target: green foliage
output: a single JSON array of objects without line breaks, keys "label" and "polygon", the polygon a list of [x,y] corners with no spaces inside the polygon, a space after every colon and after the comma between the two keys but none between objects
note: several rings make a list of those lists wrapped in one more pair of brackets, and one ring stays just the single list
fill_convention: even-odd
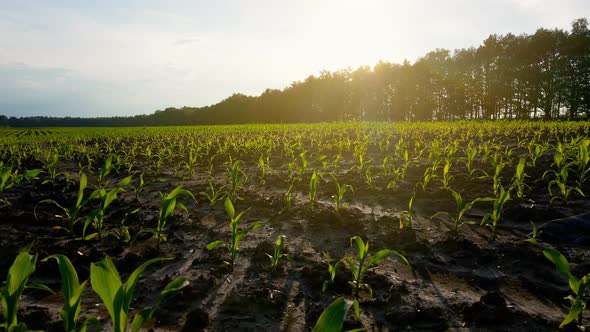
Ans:
[{"label": "green foliage", "polygon": [[[37,218],[36,210],[39,204],[52,204],[56,206],[62,210],[65,214],[68,221],[68,225],[67,230],[73,234],[75,224],[85,218],[81,218],[79,215],[80,210],[86,205],[87,201],[84,200],[84,191],[87,186],[87,177],[85,173],[80,173],[80,179],[78,192],[75,204],[72,207],[68,208],[61,205],[52,199],[46,199],[38,202],[34,209],[34,213],[36,220]],[[57,227],[62,228],[61,225]]]},{"label": "green foliage", "polygon": [[358,298],[360,288],[366,288],[369,292],[369,293],[372,298],[372,289],[368,284],[362,283],[362,277],[368,269],[379,264],[383,260],[394,255],[399,258],[411,268],[409,263],[406,257],[394,250],[384,249],[379,251],[373,255],[369,255],[368,251],[369,249],[369,240],[365,243],[360,236],[355,236],[350,239],[351,245],[352,246],[354,240],[358,250],[356,256],[349,256],[342,259],[350,270],[353,276],[353,280],[349,282],[354,290],[354,295]]},{"label": "green foliage", "polygon": [[571,306],[568,313],[560,325],[560,329],[577,320],[578,326],[582,327],[582,313],[585,308],[586,310],[587,300],[587,288],[590,283],[590,273],[580,279],[573,275],[570,271],[569,263],[565,257],[561,253],[554,249],[550,248],[543,248],[543,255],[555,265],[558,272],[568,278],[568,283],[572,294],[565,298],[570,301]]},{"label": "green foliage", "polygon": [[64,328],[65,332],[81,332],[86,331],[86,327],[92,322],[95,323],[96,319],[93,317],[87,317],[85,321],[80,324],[78,322],[81,306],[82,295],[88,281],[85,281],[80,284],[78,275],[70,260],[65,255],[56,254],[43,259],[43,262],[53,258],[57,261],[61,277],[61,287],[64,304],[60,313],[62,319],[64,324]]},{"label": "green foliage", "polygon": [[343,202],[344,196],[349,189],[354,195],[354,190],[352,186],[347,184],[340,185],[335,175],[331,173],[331,176],[334,181],[336,187],[336,191],[334,195],[332,197],[334,202],[336,206],[336,211],[340,211],[343,206]]},{"label": "green foliage", "polygon": [[242,217],[249,209],[248,209],[237,214],[233,204],[229,197],[227,197],[224,204],[226,213],[230,219],[229,227],[231,232],[231,242],[226,242],[222,240],[217,240],[212,242],[207,245],[207,249],[211,250],[218,247],[223,246],[227,248],[231,257],[230,263],[233,270],[239,252],[239,245],[243,238],[252,231],[261,227],[263,223],[256,222],[249,226],[245,227],[241,227],[240,220]]},{"label": "green foliage", "polygon": [[408,209],[401,212],[400,215],[400,230],[405,230],[403,229],[411,230],[412,228],[412,223],[414,216],[414,211],[413,207],[416,195],[415,191],[408,202]]},{"label": "green foliage", "polygon": [[[104,220],[107,209],[117,198],[119,193],[125,192],[125,188],[131,182],[132,176],[128,176],[120,181],[117,186],[107,191],[105,188],[97,189],[89,196],[89,200],[98,200],[99,204],[97,208],[92,211],[86,219],[82,235],[84,239],[88,240],[98,236],[98,239],[102,241],[103,234]],[[86,235],[87,228],[91,223],[97,232]]]},{"label": "green foliage", "polygon": [[316,171],[314,170],[310,179],[309,190],[309,200],[310,208],[314,208],[317,204],[317,196],[319,189],[319,177]]},{"label": "green foliage", "polygon": [[240,159],[232,162],[230,158],[230,162],[231,168],[227,168],[229,187],[229,191],[228,196],[233,202],[240,198],[238,198],[238,191],[244,184],[248,182],[248,178],[245,173],[240,166]]},{"label": "green foliage", "polygon": [[332,264],[331,261],[329,254],[325,252],[322,252],[323,255],[326,261],[326,263],[328,267],[329,279],[324,281],[323,284],[322,288],[322,292],[324,292],[327,290],[328,286],[333,284],[334,282],[335,277],[337,269],[341,263],[343,261],[342,260],[335,262],[337,263]]},{"label": "green foliage", "polygon": [[21,251],[17,256],[9,269],[6,280],[0,288],[0,302],[2,305],[2,316],[4,321],[0,326],[9,331],[28,331],[25,323],[18,323],[17,311],[20,298],[25,288],[34,288],[44,290],[53,293],[51,289],[41,284],[33,283],[28,283],[29,278],[36,268],[37,256],[29,254],[30,246]]},{"label": "green foliage", "polygon": [[450,159],[446,159],[445,164],[443,168],[442,179],[442,184],[444,189],[448,189],[450,188],[450,184],[454,177],[451,175],[450,170],[452,163]]},{"label": "green foliage", "polygon": [[114,167],[112,161],[114,156],[110,155],[105,161],[105,163],[101,169],[99,169],[99,171],[97,175],[97,188],[100,189],[104,188],[108,185],[108,181],[105,181],[106,177],[110,174]]},{"label": "green foliage", "polygon": [[267,253],[267,255],[271,262],[271,266],[274,270],[278,266],[280,259],[288,257],[287,256],[287,255],[283,253],[283,251],[285,236],[281,235],[279,235],[275,243],[273,256]]},{"label": "green foliage", "polygon": [[447,216],[453,223],[453,232],[457,233],[460,227],[467,224],[471,225],[476,223],[473,221],[463,221],[464,215],[473,208],[473,203],[465,203],[461,195],[457,192],[451,189],[448,189],[452,196],[455,202],[456,206],[456,210],[454,214],[447,212],[442,211],[437,213],[430,218],[434,218],[438,215],[443,214]]},{"label": "green foliage", "polygon": [[27,248],[18,254],[8,272],[5,282],[0,289],[0,297],[2,305],[4,322],[0,327],[3,327],[8,330],[19,326],[17,315],[18,304],[21,296],[27,284],[29,277],[35,270],[37,255],[30,255]]},{"label": "green foliage", "polygon": [[[112,332],[124,332],[128,331],[129,319],[129,312],[136,284],[140,276],[147,267],[154,263],[169,260],[169,258],[158,258],[152,259],[144,263],[133,271],[125,283],[123,283],[116,268],[111,259],[107,257],[99,262],[90,264],[90,278],[92,287],[102,300],[108,312],[112,322]],[[154,305],[143,309],[136,313],[133,320],[129,331],[134,332],[138,331],[142,327],[152,318],[157,307],[166,296],[183,288],[189,283],[185,278],[172,280],[160,293]]]},{"label": "green foliage", "polygon": [[524,189],[525,187],[529,188],[527,184],[526,186],[525,179],[527,176],[524,171],[526,162],[525,163],[525,158],[520,158],[515,170],[515,174],[513,178],[512,186],[516,188],[517,198],[522,199],[524,196]]},{"label": "green foliage", "polygon": [[323,311],[311,332],[341,332],[346,315],[352,306],[354,307],[355,317],[360,320],[360,313],[358,301],[354,301],[348,300],[342,297],[339,297],[327,308]]},{"label": "green foliage", "polygon": [[159,212],[158,219],[158,223],[155,229],[151,228],[142,230],[142,232],[152,233],[157,241],[157,250],[159,250],[161,241],[167,241],[167,236],[164,231],[167,224],[167,221],[170,216],[175,211],[179,209],[183,210],[188,213],[188,210],[184,204],[176,201],[181,196],[187,196],[196,201],[195,196],[188,190],[182,188],[182,185],[179,185],[169,193],[165,195],[161,193],[162,199],[162,205]]},{"label": "green foliage", "polygon": [[0,163],[0,192],[2,192],[13,187],[16,183],[16,179],[17,171],[13,171],[13,167],[9,165],[4,165],[1,161]]},{"label": "green foliage", "polygon": [[501,220],[504,206],[510,199],[510,191],[505,191],[503,187],[500,187],[499,195],[494,198],[490,198],[478,199],[476,201],[493,201],[493,208],[492,212],[485,215],[481,222],[481,225],[485,225],[491,228],[494,235],[495,235],[497,227]]},{"label": "green foliage", "polygon": [[225,198],[228,194],[225,190],[226,186],[227,185],[223,185],[218,188],[214,185],[213,180],[214,179],[209,179],[208,183],[209,185],[209,192],[200,192],[199,194],[204,197],[209,201],[209,206],[212,207],[219,201]]}]

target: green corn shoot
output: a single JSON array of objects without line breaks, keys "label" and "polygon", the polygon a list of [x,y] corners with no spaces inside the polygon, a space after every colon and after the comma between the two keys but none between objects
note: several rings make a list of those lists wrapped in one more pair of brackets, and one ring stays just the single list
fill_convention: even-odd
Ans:
[{"label": "green corn shoot", "polygon": [[326,263],[328,267],[329,279],[324,281],[322,287],[322,292],[324,292],[327,290],[328,286],[333,284],[334,282],[335,277],[337,269],[341,263],[342,262],[341,260],[336,262],[337,263],[332,264],[331,261],[329,254],[325,252],[322,252],[323,255],[326,261]]},{"label": "green corn shoot", "polygon": [[367,284],[362,283],[362,278],[365,272],[370,268],[379,264],[383,260],[394,255],[399,258],[410,267],[410,265],[406,257],[396,251],[387,249],[381,250],[373,255],[369,255],[368,251],[369,249],[369,240],[365,243],[360,236],[355,236],[350,239],[351,247],[354,240],[358,250],[356,256],[349,256],[344,258],[343,260],[350,270],[353,276],[353,280],[349,282],[353,288],[355,297],[358,298],[360,288],[366,288],[369,292],[371,299],[372,297],[372,288]]},{"label": "green corn shoot", "polygon": [[283,235],[279,235],[275,243],[273,256],[267,253],[267,255],[271,262],[271,266],[274,271],[278,265],[281,258],[283,258],[287,257],[287,255],[283,253],[284,243],[285,238]]},{"label": "green corn shoot", "polygon": [[294,182],[290,182],[289,188],[285,194],[285,207],[288,211],[289,210],[292,208],[292,194],[294,186]]},{"label": "green corn shoot", "polygon": [[327,308],[323,311],[311,332],[341,332],[342,330],[346,315],[352,306],[354,307],[355,317],[360,320],[360,312],[359,303],[356,299],[355,301],[348,300],[343,297],[339,297]]},{"label": "green corn shoot", "polygon": [[525,158],[520,158],[518,163],[516,167],[515,174],[513,180],[513,185],[516,189],[517,197],[521,200],[524,196],[524,187],[528,187],[525,183],[525,179],[527,176],[524,171],[525,165]]},{"label": "green corn shoot", "polygon": [[105,164],[99,171],[97,177],[98,189],[101,189],[108,185],[108,181],[105,182],[105,178],[110,174],[113,169],[113,163],[112,165],[113,156],[111,155],[106,159]]},{"label": "green corn shoot", "polygon": [[13,187],[15,183],[15,179],[16,171],[13,173],[12,169],[14,168],[12,166],[2,165],[0,163],[0,192],[4,191]]},{"label": "green corn shoot", "polygon": [[450,184],[453,179],[453,177],[450,172],[450,170],[452,163],[450,159],[446,159],[445,164],[443,168],[442,181],[443,188],[448,189],[450,188]]},{"label": "green corn shoot", "polygon": [[19,326],[17,316],[18,303],[27,283],[29,277],[35,270],[37,255],[31,255],[26,248],[19,253],[9,270],[5,283],[0,290],[0,298],[2,303],[4,323],[0,325],[8,331]]},{"label": "green corn shoot", "polygon": [[485,225],[491,228],[494,235],[495,235],[497,227],[501,220],[502,216],[503,209],[506,202],[510,200],[510,191],[505,191],[501,185],[500,190],[497,197],[491,198],[478,199],[478,201],[493,201],[493,208],[492,212],[485,215],[481,222],[481,225]]},{"label": "green corn shoot", "polygon": [[208,184],[209,182],[209,193],[207,192],[200,192],[199,194],[204,197],[209,201],[209,206],[212,207],[219,201],[223,199],[227,194],[228,193],[224,190],[226,186],[227,185],[223,185],[218,188],[216,188],[214,184],[212,179],[209,179]]},{"label": "green corn shoot", "polygon": [[319,177],[315,169],[310,179],[309,192],[309,202],[310,206],[312,209],[316,206],[317,202],[317,196],[319,188]]},{"label": "green corn shoot", "polygon": [[2,311],[5,322],[0,325],[7,331],[28,331],[24,323],[18,323],[17,311],[20,298],[25,288],[36,288],[48,291],[54,293],[47,287],[40,284],[34,284],[28,283],[29,276],[35,271],[37,259],[37,254],[33,255],[29,254],[30,246],[20,252],[15,259],[8,272],[5,283],[0,288],[0,302],[2,305]]},{"label": "green corn shoot", "polygon": [[143,193],[145,182],[143,177],[145,173],[141,173],[139,177],[138,185],[136,186],[135,186],[131,184],[130,185],[132,189],[135,194],[135,199],[137,200],[139,199],[139,195],[142,191]]},{"label": "green corn shoot", "polygon": [[347,184],[341,185],[340,184],[337,179],[332,173],[331,175],[334,181],[336,188],[336,193],[332,197],[336,206],[336,211],[340,211],[343,205],[343,202],[344,196],[349,189],[354,195],[354,190],[352,186]]},{"label": "green corn shoot", "polygon": [[[569,203],[569,199],[572,192],[578,192],[582,197],[586,197],[579,186],[571,186],[567,184],[569,175],[569,170],[568,166],[563,166],[559,172],[555,172],[555,179],[551,180],[548,185],[548,190],[551,197],[550,204],[553,204],[555,200],[559,199],[563,201],[563,203],[567,205]],[[552,188],[556,186],[558,188],[560,196],[554,196]]]},{"label": "green corn shoot", "polygon": [[572,322],[577,320],[577,325],[582,328],[582,313],[587,304],[586,290],[590,283],[590,273],[580,279],[573,275],[570,271],[569,264],[566,258],[556,250],[551,248],[545,248],[542,252],[547,259],[554,263],[559,273],[567,277],[570,289],[573,294],[565,298],[570,301],[571,305],[568,313],[564,319],[560,324],[561,329]]},{"label": "green corn shoot", "polygon": [[42,260],[42,262],[48,261],[50,259],[55,259],[58,264],[61,277],[61,283],[62,295],[64,300],[64,304],[61,310],[60,315],[63,321],[65,332],[80,331],[85,331],[88,324],[91,322],[97,321],[92,317],[88,317],[82,324],[78,325],[78,320],[81,308],[81,304],[82,294],[88,281],[85,281],[80,284],[78,275],[70,260],[66,256],[57,254],[48,257]]},{"label": "green corn shoot", "polygon": [[[102,237],[104,224],[104,220],[107,208],[117,199],[119,193],[125,192],[124,187],[128,186],[133,176],[128,176],[119,182],[117,186],[108,191],[105,189],[97,189],[90,195],[89,200],[99,199],[100,201],[98,207],[90,213],[85,223],[83,231],[83,238],[88,240],[98,236],[98,239],[102,241]],[[92,224],[96,230],[96,232],[88,235],[86,235],[86,230],[89,224]]]},{"label": "green corn shoot", "polygon": [[231,242],[226,242],[222,240],[217,240],[212,242],[207,245],[207,249],[210,250],[224,245],[229,251],[231,258],[230,263],[233,270],[234,265],[239,253],[239,245],[242,239],[250,232],[261,227],[262,225],[259,221],[247,227],[240,227],[240,220],[242,217],[249,209],[241,212],[236,215],[236,212],[233,203],[228,196],[225,200],[225,210],[230,219],[229,225],[231,233]]},{"label": "green corn shoot", "polygon": [[370,166],[365,169],[365,182],[370,189],[372,189],[374,186],[374,178],[372,174],[372,167]]},{"label": "green corn shoot", "polygon": [[[129,311],[133,297],[134,290],[139,277],[148,266],[154,263],[166,260],[170,260],[170,258],[157,258],[149,260],[134,270],[125,283],[123,283],[116,268],[111,259],[107,257],[99,262],[90,264],[90,278],[92,287],[102,300],[108,312],[112,322],[112,328],[114,332],[124,332],[128,331],[129,318]],[[160,294],[154,306],[146,308],[136,313],[131,324],[130,332],[136,332],[151,319],[157,307],[166,295],[179,290],[188,285],[188,281],[183,278],[179,278],[169,283]]]},{"label": "green corn shoot", "polygon": [[34,211],[35,218],[37,219],[36,209],[38,205],[43,204],[52,204],[56,206],[62,210],[65,214],[68,221],[68,225],[67,229],[70,233],[74,233],[74,225],[84,218],[79,217],[79,212],[85,205],[87,201],[84,201],[84,191],[87,186],[87,177],[85,173],[81,173],[79,187],[76,201],[73,207],[68,208],[61,205],[52,199],[46,199],[41,201],[35,206]]},{"label": "green corn shoot", "polygon": [[452,214],[448,212],[438,212],[430,218],[433,218],[441,214],[447,215],[447,216],[453,223],[453,232],[457,233],[460,227],[467,224],[471,225],[476,223],[473,221],[463,221],[464,215],[473,208],[473,203],[465,203],[461,195],[457,192],[451,189],[448,189],[451,193],[455,201],[456,207],[456,211]]},{"label": "green corn shoot", "polygon": [[407,229],[412,229],[412,223],[414,215],[413,204],[414,206],[415,196],[416,196],[415,192],[414,192],[408,203],[408,209],[400,213],[400,230]]},{"label": "green corn shoot", "polygon": [[161,208],[159,212],[157,228],[153,229],[145,229],[141,231],[143,232],[152,233],[156,239],[157,243],[157,250],[159,251],[160,246],[161,242],[167,240],[167,235],[164,233],[168,218],[172,215],[173,212],[179,209],[183,210],[188,213],[188,209],[186,207],[183,203],[177,202],[177,198],[184,195],[189,197],[196,201],[196,199],[192,193],[188,190],[182,188],[182,185],[179,185],[169,193],[166,195],[161,194],[163,200]]}]

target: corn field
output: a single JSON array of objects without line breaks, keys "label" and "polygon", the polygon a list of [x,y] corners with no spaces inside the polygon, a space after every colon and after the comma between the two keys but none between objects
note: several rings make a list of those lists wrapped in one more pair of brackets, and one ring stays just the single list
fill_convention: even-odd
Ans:
[{"label": "corn field", "polygon": [[0,328],[9,331],[137,331],[143,328],[159,331],[216,331],[239,330],[290,331],[329,331],[345,329],[438,331],[456,329],[531,331],[576,330],[590,325],[586,308],[590,268],[590,126],[587,122],[466,122],[288,124],[185,127],[0,129],[0,275],[2,279]]}]

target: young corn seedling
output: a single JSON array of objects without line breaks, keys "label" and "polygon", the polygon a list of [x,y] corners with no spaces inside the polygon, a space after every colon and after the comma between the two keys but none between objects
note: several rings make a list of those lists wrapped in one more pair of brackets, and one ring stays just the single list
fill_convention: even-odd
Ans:
[{"label": "young corn seedling", "polygon": [[362,278],[365,272],[370,268],[379,264],[383,260],[394,255],[399,258],[411,268],[411,267],[406,257],[396,251],[387,249],[381,250],[373,255],[369,255],[368,251],[369,249],[369,240],[365,243],[360,236],[355,236],[350,239],[351,246],[353,245],[353,241],[355,241],[358,249],[357,255],[345,257],[343,260],[350,270],[353,276],[353,280],[348,283],[353,287],[355,297],[358,299],[360,289],[364,288],[368,290],[371,298],[373,293],[371,287],[367,284],[362,283]]},{"label": "young corn seedling", "polygon": [[432,172],[431,168],[426,168],[424,172],[422,181],[417,183],[416,186],[420,186],[420,187],[424,193],[425,192],[431,180],[435,175],[432,174]]},{"label": "young corn seedling", "polygon": [[[105,189],[97,189],[90,195],[89,200],[93,200],[95,199],[100,200],[99,206],[94,210],[90,214],[87,218],[84,225],[82,238],[83,237],[86,241],[98,236],[99,241],[102,241],[105,214],[107,209],[117,198],[119,193],[125,192],[125,188],[131,182],[132,176],[128,176],[119,182],[116,187],[113,188],[108,191]],[[86,235],[86,229],[91,223],[97,232]]]},{"label": "young corn seedling", "polygon": [[98,323],[96,318],[89,316],[80,325],[78,321],[81,308],[81,304],[82,294],[88,281],[85,281],[80,284],[78,275],[70,260],[64,255],[56,254],[58,255],[52,255],[42,260],[44,262],[54,258],[57,262],[61,277],[61,287],[64,304],[61,310],[60,315],[63,321],[65,332],[81,332],[86,331],[86,327],[91,323]]},{"label": "young corn seedling", "polygon": [[496,197],[501,186],[502,186],[501,181],[501,176],[500,176],[503,169],[507,164],[508,163],[503,162],[499,162],[495,164],[493,179],[493,188],[494,194]]},{"label": "young corn seedling", "polygon": [[586,181],[590,172],[590,154],[589,149],[590,143],[590,139],[584,139],[578,147],[577,160],[576,162],[578,167],[578,178],[577,183],[580,188]]},{"label": "young corn seedling", "polygon": [[525,187],[530,188],[525,182],[525,179],[527,176],[524,171],[525,165],[525,158],[520,158],[518,163],[516,167],[515,174],[513,180],[512,186],[516,188],[517,198],[522,199],[524,196],[524,191]]},{"label": "young corn seedling", "polygon": [[505,191],[501,185],[500,190],[497,197],[493,198],[482,198],[477,201],[493,201],[493,209],[491,213],[486,214],[482,220],[480,225],[484,225],[490,227],[494,236],[495,236],[497,227],[502,218],[502,214],[504,207],[505,203],[510,200],[510,191]]},{"label": "young corn seedling", "polygon": [[159,212],[157,228],[153,229],[154,228],[143,229],[140,233],[151,233],[156,238],[157,244],[156,248],[159,252],[160,243],[167,240],[167,236],[164,232],[168,219],[173,212],[179,209],[183,210],[188,213],[188,210],[184,204],[177,202],[177,198],[184,195],[189,197],[196,201],[196,199],[190,191],[182,188],[182,185],[179,185],[169,193],[166,195],[160,193],[163,201],[162,206]]},{"label": "young corn seedling", "polygon": [[414,215],[413,204],[414,206],[415,196],[416,196],[415,192],[414,192],[408,203],[408,209],[400,213],[400,230],[402,230],[406,229],[411,230],[412,228],[412,223]]},{"label": "young corn seedling", "polygon": [[390,174],[392,175],[392,179],[387,184],[386,188],[389,189],[395,188],[402,179],[403,178],[402,173],[402,167],[391,167],[391,171]]},{"label": "young corn seedling", "polygon": [[209,201],[209,207],[213,207],[217,202],[221,200],[227,196],[227,191],[226,193],[225,189],[227,185],[223,185],[218,188],[216,188],[213,182],[213,179],[209,179],[208,184],[209,182],[209,193],[205,192],[200,192],[199,194],[204,197]]},{"label": "young corn seedling", "polygon": [[[563,167],[553,180],[550,181],[547,188],[551,196],[550,204],[554,204],[555,200],[561,200],[565,205],[569,204],[569,199],[572,192],[578,192],[582,197],[586,197],[579,186],[571,186],[567,184],[568,175],[569,175],[568,167]],[[554,196],[552,189],[555,186],[557,186],[560,196]]]},{"label": "young corn seedling", "polygon": [[467,147],[464,152],[465,154],[465,166],[470,177],[479,169],[474,168],[473,166],[477,156],[478,152],[477,148],[473,147],[473,142],[469,142],[468,146]]},{"label": "young corn seedling", "polygon": [[531,221],[532,229],[532,231],[527,239],[523,240],[523,242],[527,242],[532,244],[537,245],[539,244],[538,240],[538,236],[543,232],[539,230],[538,229],[535,224]]},{"label": "young corn seedling", "polygon": [[191,147],[189,150],[188,157],[187,161],[184,161],[184,165],[188,172],[189,176],[189,178],[192,178],[196,172],[195,170],[197,165],[199,156],[198,152],[196,152],[194,148]]},{"label": "young corn seedling", "polygon": [[270,156],[268,156],[265,158],[261,157],[263,156],[261,155],[258,162],[258,166],[261,172],[260,177],[260,184],[264,185],[266,182],[265,178],[267,173],[271,172],[270,164],[269,160]]},{"label": "young corn seedling", "polygon": [[226,242],[222,240],[217,240],[212,242],[207,245],[207,249],[210,250],[224,245],[229,251],[231,258],[230,263],[233,270],[239,252],[239,245],[242,239],[252,231],[261,227],[263,223],[257,222],[247,227],[241,227],[240,220],[242,217],[250,208],[237,214],[237,215],[233,204],[229,197],[227,197],[224,204],[226,213],[230,219],[229,225],[231,233],[231,242]]},{"label": "young corn seedling", "polygon": [[30,275],[35,271],[37,259],[37,255],[33,255],[29,254],[29,247],[19,253],[15,259],[8,272],[5,283],[0,288],[0,302],[2,306],[3,319],[6,321],[0,324],[6,331],[28,331],[24,323],[18,323],[17,312],[20,298],[25,288],[37,288],[53,292],[44,285],[36,284],[31,284],[27,285]]},{"label": "young corn seedling", "polygon": [[13,171],[13,166],[6,165],[0,164],[0,192],[2,192],[13,187],[16,183],[17,171]]},{"label": "young corn seedling", "polygon": [[[354,311],[356,319],[360,319],[360,313],[359,302],[356,300],[352,301],[344,298],[345,297],[339,297],[327,308],[323,311],[311,332],[341,332],[343,327],[346,316],[351,307],[354,307]],[[355,331],[361,331],[365,329],[352,330]]]},{"label": "young corn seedling", "polygon": [[309,192],[309,200],[310,208],[313,209],[317,204],[317,196],[319,189],[319,177],[315,169],[310,179]]},{"label": "young corn seedling", "polygon": [[539,158],[546,153],[549,148],[549,144],[539,144],[532,140],[528,145],[527,147],[529,152],[529,157],[531,161],[531,165],[532,167],[536,167],[536,163]]},{"label": "young corn seedling", "polygon": [[138,213],[140,209],[138,208],[126,213],[121,221],[121,222],[119,230],[115,229],[112,232],[115,237],[120,241],[125,244],[132,242],[132,238],[130,233],[129,228],[126,224],[127,221],[130,216]]},{"label": "young corn seedling", "polygon": [[239,199],[237,195],[239,190],[243,185],[247,183],[248,179],[245,173],[240,167],[240,160],[235,160],[231,165],[231,169],[227,168],[229,184],[230,189],[228,195],[231,200],[235,201]]},{"label": "young corn seedling", "polygon": [[370,190],[374,188],[374,177],[372,173],[372,167],[370,166],[365,169],[365,182]]},{"label": "young corn seedling", "polygon": [[343,202],[344,196],[349,189],[354,195],[354,190],[352,186],[346,184],[342,185],[338,182],[336,177],[332,174],[331,175],[332,177],[336,186],[336,193],[332,197],[336,206],[336,211],[340,211],[343,206]]},{"label": "young corn seedling", "polygon": [[59,155],[57,151],[49,152],[44,161],[44,165],[45,171],[49,177],[41,183],[43,184],[51,183],[53,185],[55,185],[57,178],[61,173],[57,170],[59,159]]},{"label": "young corn seedling", "polygon": [[554,249],[550,248],[545,248],[542,252],[547,259],[548,259],[555,265],[558,272],[568,278],[569,287],[572,292],[572,294],[565,298],[570,301],[571,306],[568,313],[562,322],[561,322],[559,327],[562,328],[575,321],[580,329],[580,330],[584,330],[582,322],[582,314],[587,305],[588,299],[588,287],[590,284],[590,273],[579,279],[570,272],[569,262],[561,253]]},{"label": "young corn seedling", "polygon": [[113,156],[111,155],[106,159],[105,164],[99,171],[97,175],[97,187],[98,189],[102,189],[108,185],[109,181],[105,181],[105,178],[110,174],[114,167],[112,162],[113,158]]},{"label": "young corn seedling", "polygon": [[450,184],[453,179],[453,177],[450,172],[450,170],[452,163],[450,159],[446,159],[445,164],[443,168],[442,179],[442,184],[444,189],[450,189]]},{"label": "young corn seedling", "polygon": [[[38,205],[43,204],[52,204],[56,206],[64,212],[67,218],[68,222],[67,231],[73,234],[75,224],[84,218],[79,217],[80,210],[84,207],[87,202],[84,199],[84,191],[87,186],[87,177],[85,173],[80,173],[80,180],[78,193],[77,198],[75,203],[73,207],[68,208],[61,205],[52,199],[46,199],[41,201],[37,203],[34,209],[34,215],[38,221],[36,211]],[[64,227],[58,226],[54,227],[55,228],[61,229]]]},{"label": "young corn seedling", "polygon": [[123,283],[116,268],[111,259],[108,257],[96,263],[91,263],[90,270],[90,279],[93,290],[97,293],[103,302],[108,312],[112,322],[112,332],[124,332],[128,331],[135,332],[139,331],[145,324],[151,320],[156,310],[165,297],[179,290],[188,285],[188,281],[184,278],[176,279],[169,283],[160,293],[154,305],[143,309],[137,312],[134,316],[129,330],[129,311],[133,297],[134,290],[139,277],[148,266],[154,263],[171,259],[169,258],[158,258],[152,259],[144,263],[132,272],[127,281]]},{"label": "young corn seedling", "polygon": [[[373,161],[371,160],[364,160],[364,153],[363,151],[359,151],[357,152],[358,160],[358,165],[355,165],[351,167],[350,171],[354,171],[360,173]],[[355,147],[355,151],[357,150]]]},{"label": "young corn seedling", "polygon": [[275,243],[273,256],[267,253],[267,255],[271,262],[271,266],[274,271],[277,267],[281,258],[285,258],[288,256],[287,255],[283,253],[284,243],[285,238],[283,235],[279,235]]},{"label": "young corn seedling", "polygon": [[137,186],[130,184],[130,186],[135,194],[135,199],[138,200],[139,198],[139,194],[143,192],[145,183],[143,176],[144,176],[144,173],[141,173],[139,177],[138,183]]},{"label": "young corn seedling", "polygon": [[322,252],[323,255],[326,261],[326,263],[328,267],[329,279],[324,281],[322,287],[322,292],[324,292],[327,290],[328,286],[333,284],[334,282],[335,277],[337,269],[341,263],[343,261],[342,260],[335,262],[337,263],[332,264],[331,261],[329,254],[325,252]]},{"label": "young corn seedling", "polygon": [[[33,169],[29,170],[25,170],[25,173],[22,174],[21,178],[25,180],[27,182],[31,182],[34,180],[39,180],[39,175],[42,173],[44,173],[42,169]],[[68,186],[69,182],[68,180],[67,182],[67,177],[65,173],[64,176],[66,176],[66,183]]]},{"label": "young corn seedling", "polygon": [[472,225],[476,223],[473,221],[463,221],[464,215],[473,208],[473,203],[465,203],[461,195],[457,192],[451,189],[448,189],[451,193],[455,201],[456,206],[456,210],[454,214],[447,212],[438,212],[431,217],[432,218],[442,214],[446,215],[453,223],[453,230],[452,228],[453,233],[458,233],[460,227],[467,224]]},{"label": "young corn seedling", "polygon": [[294,183],[292,182],[290,182],[289,187],[286,193],[285,194],[285,208],[286,210],[290,210],[292,207],[292,192],[293,194]]},{"label": "young corn seedling", "polygon": [[305,154],[306,152],[304,151],[299,155],[300,159],[300,164],[298,168],[299,174],[300,177],[303,178],[303,176],[307,170],[309,166],[309,163],[306,158]]}]

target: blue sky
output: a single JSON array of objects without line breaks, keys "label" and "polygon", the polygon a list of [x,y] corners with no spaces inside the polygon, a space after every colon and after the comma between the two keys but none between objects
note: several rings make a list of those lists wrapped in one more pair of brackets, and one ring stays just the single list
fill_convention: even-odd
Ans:
[{"label": "blue sky", "polygon": [[0,0],[0,114],[12,116],[104,116],[146,114],[165,107],[202,106],[215,103],[235,92],[258,95],[267,88],[282,88],[324,69],[332,70],[363,65],[373,65],[380,60],[400,62],[406,58],[412,61],[434,48],[453,49],[479,45],[490,33],[533,33],[538,27],[570,29],[570,22],[579,17],[590,17],[590,0],[549,1],[537,0],[508,0],[486,1],[462,0],[434,1],[348,0],[246,1],[153,1],[147,0],[57,1]]}]

